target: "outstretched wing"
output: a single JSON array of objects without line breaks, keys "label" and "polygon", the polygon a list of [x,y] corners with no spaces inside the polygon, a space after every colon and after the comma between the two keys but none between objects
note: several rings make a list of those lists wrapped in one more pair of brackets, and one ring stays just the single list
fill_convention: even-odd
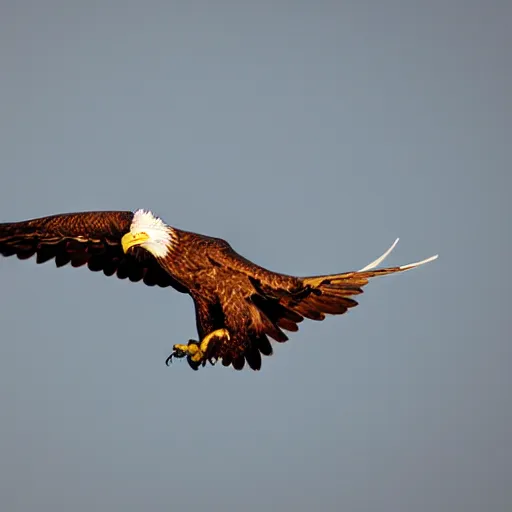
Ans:
[{"label": "outstretched wing", "polygon": [[[221,244],[208,254],[210,259],[246,275],[250,284],[246,290],[246,300],[251,311],[251,325],[243,351],[236,356],[223,356],[223,365],[232,364],[235,369],[243,369],[245,361],[252,369],[259,369],[261,365],[261,355],[270,355],[272,351],[267,336],[279,342],[285,342],[288,338],[282,330],[294,332],[298,330],[298,325],[305,318],[320,321],[328,315],[341,315],[359,303],[353,298],[363,292],[363,288],[371,278],[406,271],[436,259],[436,256],[408,265],[383,268],[376,268],[397,244],[398,240],[380,257],[359,271],[312,277],[295,277],[271,272],[256,265],[237,254],[227,243]],[[231,307],[238,307],[235,303],[231,302]]]},{"label": "outstretched wing", "polygon": [[107,276],[115,275],[121,279],[128,279],[133,282],[143,281],[148,286],[172,287],[185,294],[188,290],[172,278],[147,251],[141,249],[131,254],[125,254],[122,249],[120,238],[130,230],[133,214],[129,211],[99,211],[55,215],[16,223],[0,223],[0,254],[7,257],[15,255],[20,259],[27,259],[35,255],[37,263],[43,263],[53,259],[59,268],[70,263],[74,267],[86,266],[93,271],[101,271]]},{"label": "outstretched wing", "polygon": [[256,298],[260,308],[279,326],[287,330],[294,331],[298,330],[297,324],[305,318],[320,321],[328,315],[339,315],[345,313],[349,309],[359,304],[353,297],[363,293],[363,288],[371,278],[407,271],[436,259],[437,255],[418,262],[406,265],[383,268],[376,268],[389,254],[397,244],[397,238],[392,246],[381,256],[361,270],[329,275],[299,278],[303,286],[292,293],[287,293],[277,298],[263,294],[261,298]]}]

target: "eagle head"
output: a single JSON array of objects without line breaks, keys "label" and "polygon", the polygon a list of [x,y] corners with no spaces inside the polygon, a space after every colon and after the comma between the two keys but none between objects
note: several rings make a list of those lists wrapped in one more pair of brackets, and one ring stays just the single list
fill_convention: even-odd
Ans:
[{"label": "eagle head", "polygon": [[126,254],[133,247],[139,246],[158,258],[163,258],[168,254],[173,242],[172,228],[166,225],[161,219],[157,217],[150,211],[140,209],[135,212],[132,221],[129,232],[122,237],[122,244],[123,250]]}]

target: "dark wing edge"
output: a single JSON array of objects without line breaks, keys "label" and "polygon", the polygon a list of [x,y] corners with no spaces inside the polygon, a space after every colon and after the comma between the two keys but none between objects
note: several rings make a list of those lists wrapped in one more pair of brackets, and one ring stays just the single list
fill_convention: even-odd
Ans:
[{"label": "dark wing edge", "polygon": [[401,271],[394,268],[362,273],[352,272],[329,276],[302,278],[303,288],[292,293],[286,292],[284,287],[279,290],[274,290],[269,294],[265,293],[265,286],[260,284],[256,292],[250,297],[249,302],[252,309],[252,328],[246,344],[239,355],[235,357],[222,358],[222,365],[227,366],[232,365],[235,370],[242,370],[246,363],[252,370],[261,370],[262,356],[272,356],[273,350],[270,338],[276,342],[281,343],[285,342],[290,338],[282,331],[295,332],[299,330],[299,325],[305,318],[310,320],[321,321],[325,319],[327,315],[341,315],[359,304],[352,297],[363,293],[363,287],[369,283],[369,278]]},{"label": "dark wing edge", "polygon": [[133,211],[96,211],[61,214],[38,218],[26,221],[10,223],[0,223],[0,254],[5,257],[16,256],[21,260],[36,256],[36,263],[41,264],[53,259],[58,268],[69,264],[73,267],[87,266],[91,271],[101,271],[107,276],[116,276],[121,279],[128,279],[133,282],[141,281],[148,286],[172,287],[183,293],[188,293],[187,289],[170,276],[147,251],[140,249],[131,254],[124,254],[121,244],[121,237],[128,232],[133,218]]}]

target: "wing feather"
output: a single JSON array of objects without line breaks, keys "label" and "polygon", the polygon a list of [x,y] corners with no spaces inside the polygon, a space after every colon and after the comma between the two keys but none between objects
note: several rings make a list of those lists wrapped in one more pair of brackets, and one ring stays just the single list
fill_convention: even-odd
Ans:
[{"label": "wing feather", "polygon": [[129,211],[99,211],[74,213],[55,215],[20,222],[0,224],[0,254],[7,257],[16,255],[21,260],[36,256],[36,263],[40,264],[53,260],[58,268],[69,264],[73,267],[87,266],[91,271],[102,271],[107,276],[117,275],[119,279],[128,279],[132,282],[143,282],[149,286],[172,287],[184,293],[189,291],[163,270],[153,256],[141,249],[131,254],[124,254],[121,245],[121,237],[129,231],[134,214]]},{"label": "wing feather", "polygon": [[406,265],[375,269],[387,257],[397,244],[397,238],[390,248],[381,256],[359,271],[336,274],[301,278],[305,288],[309,290],[310,294],[300,294],[300,299],[292,297],[284,297],[279,300],[284,306],[297,312],[305,317],[315,320],[323,320],[326,314],[338,315],[344,313],[349,309],[357,306],[358,302],[350,297],[363,293],[363,288],[371,278],[402,272],[412,269],[434,260],[438,257],[434,256],[418,262]]},{"label": "wing feather", "polygon": [[244,354],[242,354],[237,356],[232,360],[232,364],[234,369],[239,371],[243,369],[245,364],[245,361]]},{"label": "wing feather", "polygon": [[248,365],[251,369],[256,370],[260,370],[262,362],[261,354],[259,349],[255,344],[251,344],[245,352],[245,358]]}]

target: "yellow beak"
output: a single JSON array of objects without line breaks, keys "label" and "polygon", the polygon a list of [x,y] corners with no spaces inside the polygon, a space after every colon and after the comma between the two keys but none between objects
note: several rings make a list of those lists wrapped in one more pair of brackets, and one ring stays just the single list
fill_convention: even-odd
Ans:
[{"label": "yellow beak", "polygon": [[139,245],[149,240],[149,236],[146,232],[133,233],[129,232],[123,236],[121,241],[123,250],[126,253],[131,247]]}]

